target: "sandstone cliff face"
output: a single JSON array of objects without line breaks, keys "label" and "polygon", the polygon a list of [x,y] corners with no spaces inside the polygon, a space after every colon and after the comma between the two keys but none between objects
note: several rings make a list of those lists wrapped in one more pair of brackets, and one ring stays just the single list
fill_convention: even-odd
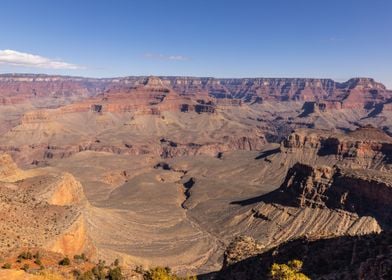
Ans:
[{"label": "sandstone cliff face", "polygon": [[165,139],[161,139],[161,151],[160,156],[163,158],[169,158],[181,156],[201,155],[205,155],[216,156],[220,153],[228,151],[237,150],[245,150],[249,151],[261,149],[266,143],[265,138],[256,134],[247,136],[237,137],[233,136],[222,139],[223,141],[219,143],[208,143],[204,144],[188,143],[184,144],[175,142]]},{"label": "sandstone cliff face", "polygon": [[293,133],[286,139],[282,142],[281,151],[286,152],[292,152],[296,150],[305,150],[312,151],[320,156],[332,155],[339,159],[350,159],[354,160],[363,167],[372,163],[374,165],[384,161],[387,165],[392,162],[392,138],[387,135],[383,132],[377,129],[370,127],[365,127],[347,134],[331,134],[320,131],[310,133],[303,131],[298,131]]},{"label": "sandstone cliff face", "polygon": [[51,189],[49,193],[47,193],[48,197],[47,202],[53,205],[65,206],[68,205],[76,205],[84,201],[85,199],[82,186],[72,175],[68,173],[64,173],[59,179],[58,181],[53,184],[49,187]]},{"label": "sandstone cliff face", "polygon": [[71,256],[77,255],[83,253],[90,255],[90,256],[96,252],[88,236],[84,219],[84,218],[81,214],[78,219],[74,221],[72,225],[59,235],[54,242],[49,243],[46,247],[49,250],[55,252],[60,253],[64,255]]},{"label": "sandstone cliff face", "polygon": [[11,177],[19,174],[21,172],[20,171],[17,166],[12,159],[10,155],[6,154],[0,154],[0,180],[5,180],[9,177]]},{"label": "sandstone cliff face", "polygon": [[76,97],[76,98],[92,96],[104,90],[104,88],[112,81],[101,79],[103,80],[74,77],[25,74],[4,74],[0,76],[0,96],[3,97],[3,104],[15,104],[24,102],[41,97],[66,98]]},{"label": "sandstone cliff face", "polygon": [[245,102],[253,103],[262,100],[287,101],[293,100],[304,101],[322,101],[323,106],[334,109],[347,108],[362,108],[377,103],[383,103],[391,93],[381,84],[376,82],[372,79],[366,78],[355,78],[343,83],[338,83],[329,79],[306,79],[272,78],[232,79],[227,79],[172,77],[162,77],[163,80],[168,80],[173,88],[179,92],[185,93],[189,93],[205,90],[211,95],[218,98],[233,98],[240,99]]},{"label": "sandstone cliff face", "polygon": [[378,104],[384,104],[392,96],[392,92],[387,90],[385,86],[369,78],[354,78],[342,84],[329,79],[283,78],[260,78],[226,79],[187,77],[128,77],[112,79],[93,79],[74,77],[35,75],[18,75],[0,75],[0,96],[3,104],[18,103],[38,97],[70,97],[85,98],[99,95],[107,91],[125,91],[131,88],[138,89],[142,88],[151,90],[165,92],[172,89],[180,95],[197,96],[207,95],[214,98],[232,100],[225,102],[236,105],[240,102],[253,103],[258,103],[264,100],[283,101],[322,101],[323,106],[330,108],[371,108]]},{"label": "sandstone cliff face", "polygon": [[81,184],[69,173],[60,174],[49,170],[19,170],[16,165],[8,155],[2,155],[3,176],[0,180],[0,209],[2,216],[0,223],[0,233],[6,237],[1,240],[0,252],[3,256],[15,253],[15,248],[44,248],[70,256],[82,253],[94,253],[94,248],[89,239],[85,225],[83,212],[88,205]]},{"label": "sandstone cliff face", "polygon": [[391,217],[392,211],[389,206],[392,202],[392,177],[376,171],[367,171],[363,170],[357,171],[340,169],[339,167],[332,168],[327,166],[315,167],[303,164],[297,163],[289,170],[285,180],[279,190],[281,192],[283,201],[297,207],[305,207],[339,209],[356,213],[361,216],[371,216],[376,217],[381,224],[387,225],[391,224]]}]

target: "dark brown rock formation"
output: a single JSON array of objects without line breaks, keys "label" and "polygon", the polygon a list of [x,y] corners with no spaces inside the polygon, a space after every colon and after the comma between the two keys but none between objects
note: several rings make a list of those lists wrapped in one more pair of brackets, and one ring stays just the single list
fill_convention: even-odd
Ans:
[{"label": "dark brown rock formation", "polygon": [[247,280],[260,279],[268,279],[270,270],[273,263],[277,263],[282,264],[294,259],[298,259],[303,261],[303,273],[313,279],[341,279],[345,280],[358,279],[383,280],[391,279],[392,275],[392,234],[389,232],[384,232],[380,234],[373,234],[357,237],[337,237],[318,240],[303,238],[287,242],[279,246],[260,254],[235,263],[222,269],[219,273],[202,276],[198,278],[203,279]]},{"label": "dark brown rock formation", "polygon": [[392,204],[392,178],[384,173],[372,170],[356,170],[342,169],[338,167],[333,168],[327,166],[315,167],[303,164],[297,163],[289,170],[285,180],[278,192],[283,204],[289,204],[293,206],[300,207],[326,208],[343,210],[356,213],[361,216],[373,216],[383,225],[390,225],[392,212],[390,205]]}]

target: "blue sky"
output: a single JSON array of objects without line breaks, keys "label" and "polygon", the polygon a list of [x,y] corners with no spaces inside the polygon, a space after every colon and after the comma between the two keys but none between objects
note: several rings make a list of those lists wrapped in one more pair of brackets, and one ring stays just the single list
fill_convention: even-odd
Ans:
[{"label": "blue sky", "polygon": [[146,0],[142,1],[120,0],[105,1],[93,0],[25,0],[2,0],[0,11],[0,72],[54,73],[98,77],[108,77],[130,75],[171,75],[229,77],[327,77],[344,81],[350,77],[363,76],[373,77],[392,88],[392,1],[388,0],[177,0]]}]

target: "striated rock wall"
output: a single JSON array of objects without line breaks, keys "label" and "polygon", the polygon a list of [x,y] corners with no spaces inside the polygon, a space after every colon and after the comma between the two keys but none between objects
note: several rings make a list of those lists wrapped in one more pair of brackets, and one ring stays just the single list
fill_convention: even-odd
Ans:
[{"label": "striated rock wall", "polygon": [[205,155],[216,156],[218,153],[233,150],[258,150],[262,148],[266,143],[265,138],[257,135],[249,135],[251,136],[235,137],[231,137],[226,139],[222,139],[222,143],[199,144],[193,143],[182,144],[173,142],[169,140],[165,139],[161,139],[161,157],[166,158],[170,158],[180,156],[185,156],[205,154]]},{"label": "striated rock wall", "polygon": [[297,207],[327,208],[344,210],[350,212],[356,213],[361,216],[372,216],[379,220],[383,225],[390,225],[392,221],[391,217],[392,211],[390,207],[392,200],[392,177],[377,171],[367,171],[363,170],[357,171],[342,169],[338,167],[319,166],[319,167],[310,166],[305,164],[297,163],[289,170],[280,190],[284,202]]},{"label": "striated rock wall", "polygon": [[392,162],[392,138],[383,132],[372,127],[363,127],[347,134],[333,134],[321,131],[309,132],[301,130],[294,132],[281,143],[281,152],[292,152],[296,150],[312,150],[320,156],[333,155],[341,159],[351,158],[359,161],[374,161],[372,162],[382,161],[388,164]]},{"label": "striated rock wall", "polygon": [[320,102],[321,107],[328,109],[353,108],[368,108],[373,107],[377,104],[384,104],[392,96],[392,92],[387,90],[384,85],[369,78],[353,78],[342,84],[329,79],[291,78],[257,78],[225,79],[190,77],[128,77],[109,79],[95,79],[76,77],[37,75],[7,74],[0,76],[0,104],[9,104],[18,103],[38,97],[70,97],[85,98],[99,95],[105,92],[125,92],[133,89],[160,92],[164,94],[172,90],[180,95],[212,97],[219,99],[227,99],[226,103],[236,106],[241,102],[254,103],[259,103],[264,100],[283,101],[301,101]]}]

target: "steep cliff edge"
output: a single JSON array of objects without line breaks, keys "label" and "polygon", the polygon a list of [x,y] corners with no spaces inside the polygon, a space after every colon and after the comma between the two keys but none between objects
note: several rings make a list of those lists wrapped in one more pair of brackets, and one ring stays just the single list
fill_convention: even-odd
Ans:
[{"label": "steep cliff edge", "polygon": [[373,234],[356,237],[337,237],[318,240],[306,238],[301,238],[284,243],[276,247],[225,267],[218,273],[199,278],[204,279],[246,280],[261,279],[268,279],[270,270],[273,263],[283,264],[291,260],[296,259],[303,261],[303,273],[313,279],[339,279],[348,280],[355,279],[386,280],[392,278],[392,232],[384,232],[380,234]]},{"label": "steep cliff edge", "polygon": [[325,208],[342,210],[355,213],[361,216],[373,216],[382,224],[387,226],[391,224],[391,218],[392,210],[390,206],[392,202],[392,178],[389,174],[373,170],[356,170],[344,169],[337,167],[322,166],[318,167],[297,163],[290,169],[282,186],[278,189],[277,194],[282,204],[286,204],[299,207]]},{"label": "steep cliff edge", "polygon": [[315,131],[303,130],[299,130],[294,132],[286,139],[281,143],[281,151],[285,153],[295,153],[296,151],[313,153],[319,156],[333,156],[339,160],[345,160],[347,164],[353,167],[363,167],[382,169],[391,168],[385,165],[392,164],[392,138],[382,131],[373,127],[368,126],[360,128],[347,134],[337,133],[331,133],[327,131],[313,130]]},{"label": "steep cliff edge", "polygon": [[172,89],[181,95],[196,95],[205,94],[218,99],[237,99],[247,103],[258,103],[264,100],[285,101],[317,101],[340,102],[342,108],[362,108],[384,103],[392,94],[386,87],[370,78],[353,78],[342,84],[329,79],[295,78],[254,78],[228,79],[189,77],[125,77],[109,79],[96,79],[75,77],[41,75],[4,74],[0,76],[0,95],[3,99],[4,104],[20,103],[24,100],[31,100],[37,97],[57,97],[79,99],[98,95],[109,89],[121,90],[143,86],[147,87],[153,90]]},{"label": "steep cliff edge", "polygon": [[94,252],[94,247],[89,239],[84,220],[84,209],[88,207],[81,184],[69,173],[62,173],[49,169],[43,169],[24,171],[19,169],[9,156],[2,154],[3,169],[12,171],[2,172],[6,175],[6,183],[0,177],[0,209],[2,216],[0,223],[0,232],[2,236],[0,253],[4,256],[14,254],[16,248],[44,248],[71,256],[82,253],[87,253],[91,256]]}]

